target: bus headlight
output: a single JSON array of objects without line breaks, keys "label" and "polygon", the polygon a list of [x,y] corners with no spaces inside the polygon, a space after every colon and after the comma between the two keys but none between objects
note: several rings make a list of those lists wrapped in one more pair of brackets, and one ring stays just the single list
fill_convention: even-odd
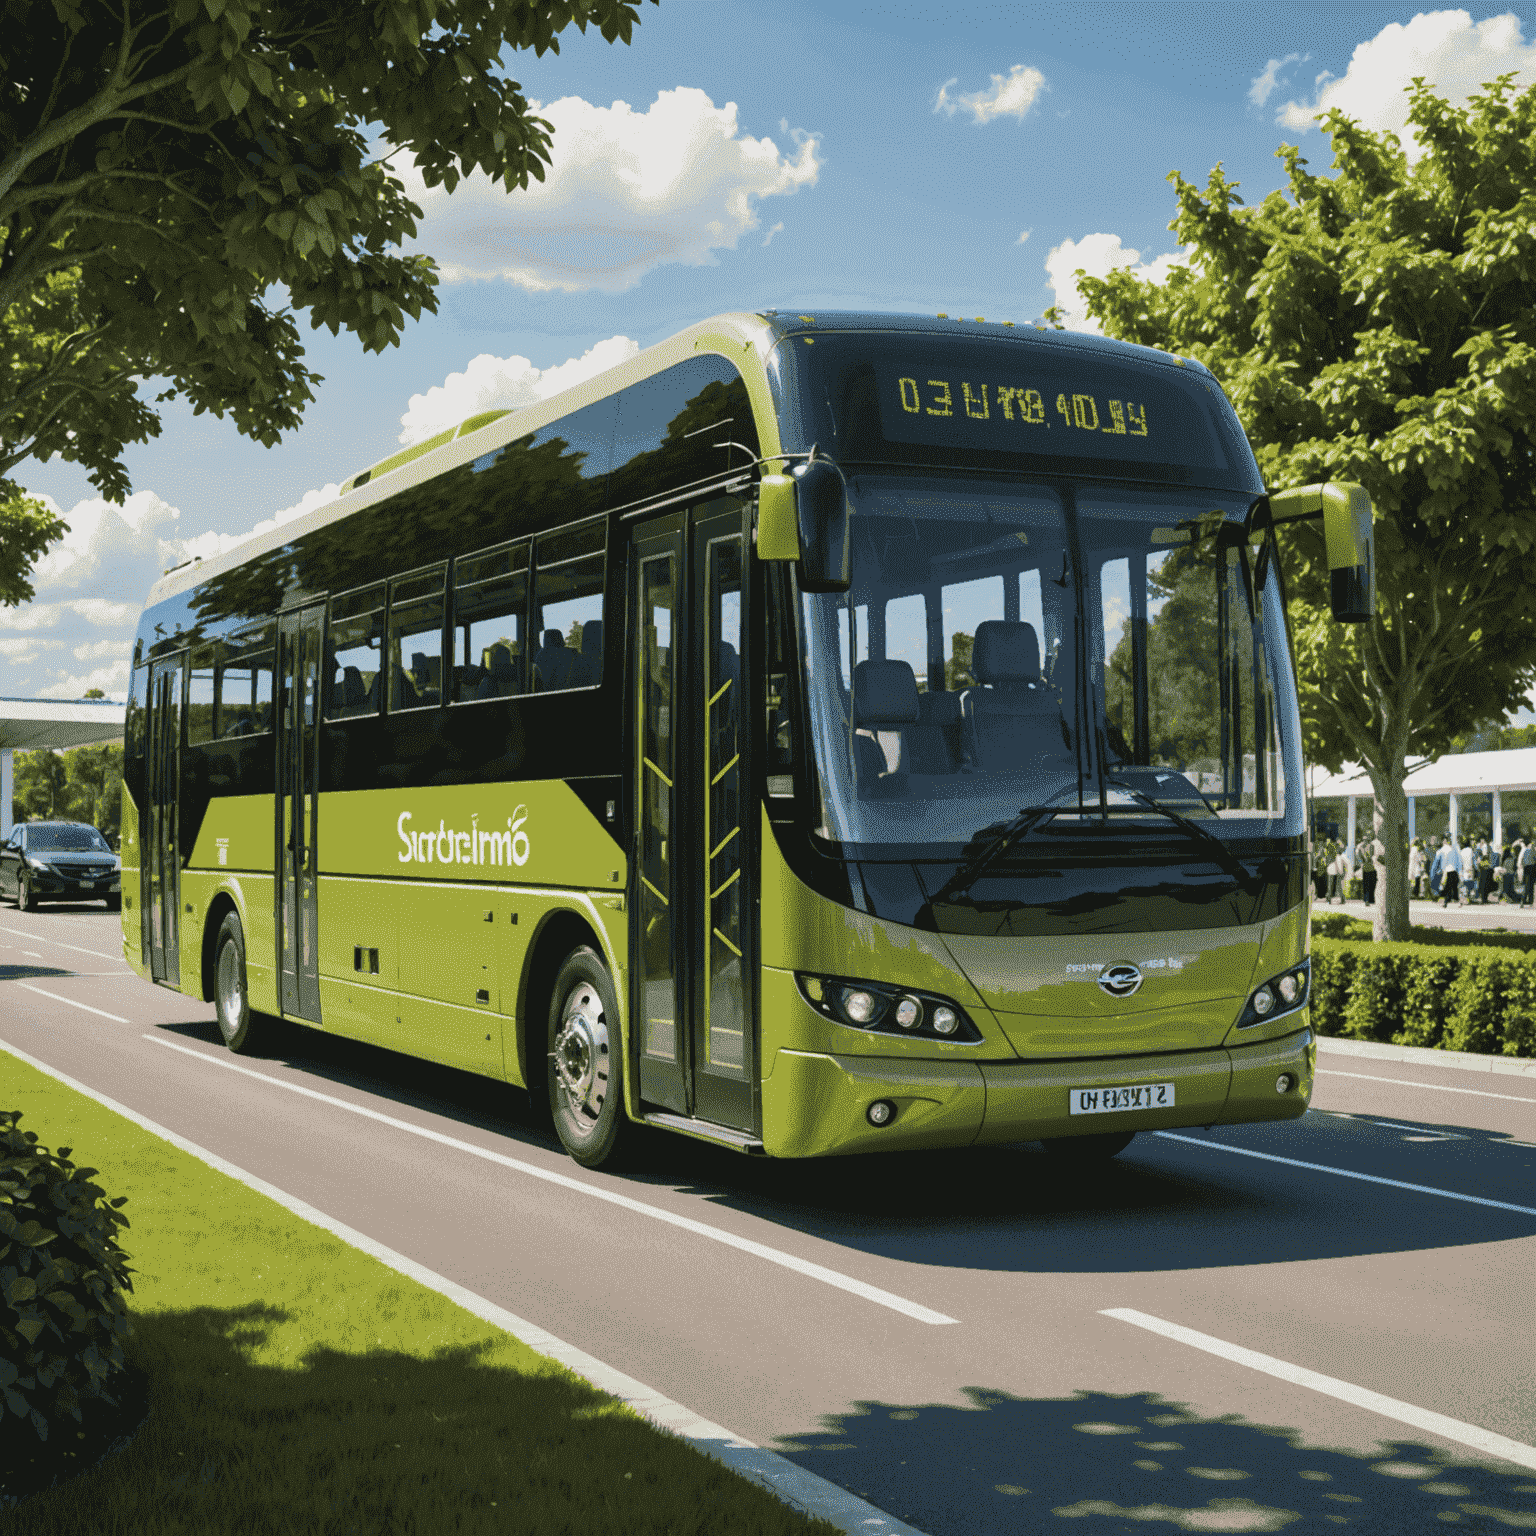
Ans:
[{"label": "bus headlight", "polygon": [[836,1023],[868,1033],[969,1044],[982,1043],[982,1033],[959,1005],[941,996],[879,983],[799,973],[796,978],[801,996],[824,1017]]},{"label": "bus headlight", "polygon": [[1250,994],[1237,1024],[1237,1028],[1244,1029],[1286,1014],[1302,1006],[1308,1000],[1310,975],[1310,958],[1263,983]]}]

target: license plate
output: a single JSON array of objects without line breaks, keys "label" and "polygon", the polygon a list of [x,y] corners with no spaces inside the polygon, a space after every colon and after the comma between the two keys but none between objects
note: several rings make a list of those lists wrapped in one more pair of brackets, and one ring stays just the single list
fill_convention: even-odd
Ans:
[{"label": "license plate", "polygon": [[1097,1088],[1081,1088],[1070,1090],[1070,1113],[1074,1115],[1132,1111],[1173,1107],[1175,1103],[1175,1085],[1170,1082]]}]

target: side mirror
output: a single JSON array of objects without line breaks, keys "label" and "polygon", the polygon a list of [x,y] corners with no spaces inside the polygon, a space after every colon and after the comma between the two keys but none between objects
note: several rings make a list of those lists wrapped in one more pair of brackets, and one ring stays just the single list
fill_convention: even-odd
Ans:
[{"label": "side mirror", "polygon": [[1369,495],[1360,485],[1342,482],[1327,483],[1271,493],[1268,499],[1272,523],[1319,519],[1324,523],[1325,548],[1330,570],[1330,600],[1333,619],[1346,623],[1370,622],[1376,615],[1373,510]]},{"label": "side mirror", "polygon": [[850,584],[850,535],[848,507],[842,475],[830,461],[818,459],[795,467],[789,475],[764,475],[759,486],[757,553],[764,560],[798,560],[801,590],[813,593],[846,591]]}]

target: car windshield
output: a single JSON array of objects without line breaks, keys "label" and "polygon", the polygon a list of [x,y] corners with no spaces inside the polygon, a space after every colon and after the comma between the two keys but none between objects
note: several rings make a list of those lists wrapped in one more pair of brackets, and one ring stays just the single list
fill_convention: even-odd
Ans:
[{"label": "car windshield", "polygon": [[81,825],[43,826],[28,828],[25,834],[26,851],[34,853],[84,852],[110,852],[110,848],[102,834],[93,827]]},{"label": "car windshield", "polygon": [[855,474],[849,483],[853,535],[852,584],[847,594],[802,596],[800,619],[821,799],[820,834],[862,857],[944,856],[1037,807],[1057,811],[1033,823],[1029,838],[1065,834],[1085,811],[1100,820],[1104,806],[1139,834],[1190,838],[1189,820],[1224,839],[1299,835],[1301,827],[1299,727],[1275,563],[1243,533],[1249,496],[1055,480],[995,482],[926,476]]}]

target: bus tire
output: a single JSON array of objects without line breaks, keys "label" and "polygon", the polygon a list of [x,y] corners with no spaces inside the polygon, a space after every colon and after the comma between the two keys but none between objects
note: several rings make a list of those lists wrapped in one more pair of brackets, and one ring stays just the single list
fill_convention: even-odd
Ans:
[{"label": "bus tire", "polygon": [[623,1080],[616,995],[607,966],[593,949],[585,945],[571,952],[560,967],[552,992],[548,1034],[547,1078],[549,1101],[557,1133],[568,1154],[581,1165],[592,1168],[613,1162],[627,1127],[623,1098]]},{"label": "bus tire", "polygon": [[231,1051],[242,1054],[252,1054],[260,1029],[259,1016],[250,1008],[243,932],[237,913],[231,912],[224,917],[215,946],[214,993],[217,1020],[223,1042]]},{"label": "bus tire", "polygon": [[1136,1132],[1113,1132],[1099,1134],[1042,1140],[1042,1145],[1049,1155],[1082,1163],[1106,1161],[1124,1150],[1134,1138]]}]

